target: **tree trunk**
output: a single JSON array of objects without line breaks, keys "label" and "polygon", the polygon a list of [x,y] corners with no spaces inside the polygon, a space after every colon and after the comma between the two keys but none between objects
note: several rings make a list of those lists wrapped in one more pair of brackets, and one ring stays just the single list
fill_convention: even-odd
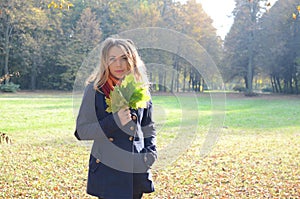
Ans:
[{"label": "tree trunk", "polygon": [[276,81],[278,86],[279,92],[280,93],[282,93],[282,87],[281,86],[279,77],[276,77]]},{"label": "tree trunk", "polygon": [[37,70],[36,62],[34,61],[32,65],[31,72],[31,90],[35,90],[36,88],[36,84]]},{"label": "tree trunk", "polygon": [[278,88],[276,84],[275,77],[274,75],[271,75],[270,80],[271,78],[272,89],[274,93],[278,93]]},{"label": "tree trunk", "polygon": [[167,78],[167,73],[165,70],[165,73],[163,75],[163,80],[164,82],[163,87],[163,91],[166,92],[167,90],[166,80]]},{"label": "tree trunk", "polygon": [[161,73],[158,73],[158,84],[159,82],[158,89],[159,91],[163,91],[163,75],[165,74]]},{"label": "tree trunk", "polygon": [[9,73],[8,62],[9,62],[10,46],[9,47],[10,34],[12,30],[12,27],[9,26],[9,19],[7,19],[7,25],[5,33],[5,41],[4,52],[5,56],[4,63],[4,73],[7,74]]},{"label": "tree trunk", "polygon": [[193,90],[193,77],[192,70],[190,67],[189,76],[189,85],[188,90],[189,92]]},{"label": "tree trunk", "polygon": [[201,82],[200,77],[197,73],[196,76],[195,81],[195,85],[196,89],[195,87],[196,92],[200,92],[200,87],[201,83],[199,82]]},{"label": "tree trunk", "polygon": [[174,79],[177,77],[175,77],[176,75],[176,71],[178,74],[178,59],[176,55],[174,55],[173,58],[173,68],[172,72],[171,85],[171,92],[174,92],[175,87],[177,87],[176,82],[178,80]]},{"label": "tree trunk", "polygon": [[183,91],[184,93],[186,89],[186,79],[187,73],[186,69],[187,71],[186,67],[184,67],[183,80],[183,89],[182,87]]},{"label": "tree trunk", "polygon": [[152,90],[155,91],[156,89],[155,90],[155,85],[153,83],[153,74],[151,71],[149,74],[149,79],[150,85]]},{"label": "tree trunk", "polygon": [[250,28],[251,28],[249,36],[249,45],[248,58],[247,77],[247,91],[248,93],[252,93],[253,91],[253,83],[254,59],[254,53],[255,35],[255,29],[256,29],[258,6],[256,1],[250,1],[251,22],[252,23]]},{"label": "tree trunk", "polygon": [[284,93],[287,94],[288,92],[288,82],[285,78],[284,80]]},{"label": "tree trunk", "polygon": [[175,64],[173,67],[171,81],[170,91],[173,93],[174,86],[175,76]]},{"label": "tree trunk", "polygon": [[[294,93],[298,95],[299,94],[298,81],[297,76],[296,74],[295,77],[295,85],[296,93]],[[295,73],[297,74],[297,72]]]},{"label": "tree trunk", "polygon": [[176,81],[176,91],[179,92],[179,85],[180,87],[179,81],[180,75],[179,77],[180,73],[179,68],[179,63],[178,62],[180,61],[177,61],[177,65],[176,70],[177,70]]},{"label": "tree trunk", "polygon": [[248,78],[246,74],[244,77],[245,84],[245,88],[248,89]]},{"label": "tree trunk", "polygon": [[199,92],[202,92],[203,90],[202,79],[200,76],[199,79],[198,86]]},{"label": "tree trunk", "polygon": [[293,84],[293,80],[294,79],[290,78],[289,83],[289,90],[291,94],[294,94]]},{"label": "tree trunk", "polygon": [[248,59],[249,59],[247,70],[247,91],[248,93],[252,93],[253,91],[252,82],[253,84],[253,55],[254,57],[253,53],[254,47],[253,45],[254,41],[254,31],[252,30],[250,34],[250,40],[249,55]]}]

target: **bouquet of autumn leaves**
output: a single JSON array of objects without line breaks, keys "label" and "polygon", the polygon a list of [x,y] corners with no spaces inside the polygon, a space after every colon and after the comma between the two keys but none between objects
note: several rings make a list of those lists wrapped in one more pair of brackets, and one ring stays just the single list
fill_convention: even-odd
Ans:
[{"label": "bouquet of autumn leaves", "polygon": [[150,95],[149,97],[147,86],[146,87],[143,83],[137,82],[136,82],[134,77],[133,74],[128,74],[124,79],[120,85],[116,85],[112,91],[110,93],[109,98],[106,98],[106,103],[108,107],[107,107],[106,111],[110,113],[111,112],[113,113],[117,112],[121,109],[127,107],[137,110],[139,108],[146,108],[147,101],[151,100],[150,99]]}]

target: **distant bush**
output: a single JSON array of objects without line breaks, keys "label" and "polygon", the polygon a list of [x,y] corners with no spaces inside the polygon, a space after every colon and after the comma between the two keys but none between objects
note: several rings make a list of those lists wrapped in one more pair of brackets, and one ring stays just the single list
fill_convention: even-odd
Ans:
[{"label": "distant bush", "polygon": [[270,87],[265,87],[267,88],[263,88],[262,91],[263,92],[273,92],[273,89]]},{"label": "distant bush", "polygon": [[5,84],[1,84],[0,87],[0,91],[7,92],[15,92],[19,90],[20,85],[12,83],[13,82],[9,82]]},{"label": "distant bush", "polygon": [[238,85],[237,85],[233,87],[233,90],[236,91],[241,92],[245,92],[246,90],[246,88],[242,86]]},{"label": "distant bush", "polygon": [[245,92],[245,96],[248,97],[253,97],[258,96],[258,94],[254,92]]}]

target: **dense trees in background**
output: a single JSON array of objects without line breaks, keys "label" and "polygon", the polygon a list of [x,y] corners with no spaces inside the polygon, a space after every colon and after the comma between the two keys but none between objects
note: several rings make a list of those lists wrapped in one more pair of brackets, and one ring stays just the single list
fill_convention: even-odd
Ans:
[{"label": "dense trees in background", "polygon": [[[300,9],[299,5],[299,1],[293,0],[278,1],[269,14],[262,18],[261,24],[262,28],[259,32],[258,40],[265,41],[257,48],[260,50],[258,59],[259,59],[263,66],[262,70],[264,74],[268,75],[271,81],[272,87],[275,92],[284,93],[294,93],[299,94],[300,67],[300,55],[299,51],[300,47],[300,18],[299,13]],[[292,17],[296,14],[296,18]]]},{"label": "dense trees in background", "polygon": [[[244,88],[249,95],[258,89],[265,89],[280,93],[299,93],[300,67],[300,19],[297,0],[278,0],[273,6],[266,0],[236,0],[236,7],[233,12],[234,24],[223,42],[216,34],[216,30],[212,25],[212,20],[203,10],[201,4],[194,0],[190,0],[183,4],[178,1],[168,0],[79,0],[25,0],[1,0],[0,5],[0,77],[17,71],[21,74],[19,78],[10,77],[10,81],[20,85],[22,89],[45,89],[72,90],[77,71],[88,54],[98,44],[107,37],[131,29],[146,27],[161,27],[177,31],[187,35],[204,47],[219,67],[227,86],[238,85]],[[154,85],[153,89],[161,91],[201,91],[206,87],[204,79],[199,72],[184,59],[174,54],[157,50],[143,49],[139,51],[146,63],[164,63],[163,71],[154,67],[149,70],[149,76]]]},{"label": "dense trees in background", "polygon": [[235,76],[242,76],[244,80],[246,87],[248,93],[252,93],[253,88],[252,87],[254,68],[255,64],[255,60],[256,48],[258,40],[256,39],[257,35],[257,31],[259,26],[259,20],[266,10],[267,4],[267,0],[253,0],[249,1],[241,0],[236,0],[236,7],[234,11],[235,21],[230,32],[226,38],[225,44],[226,54],[227,57],[225,59],[229,60],[228,64],[229,68],[226,72],[230,74],[232,79]]},{"label": "dense trees in background", "polygon": [[[212,21],[203,10],[201,5],[194,0],[190,0],[185,5],[171,0],[154,0],[150,1],[136,0],[77,0],[67,1],[59,0],[55,1],[21,0],[5,0],[0,2],[0,67],[2,71],[2,75],[16,71],[20,72],[20,77],[10,79],[15,83],[20,84],[22,89],[50,89],[71,90],[78,70],[83,61],[91,50],[105,38],[123,31],[143,27],[159,27],[172,29],[188,35],[205,47],[214,58],[219,58],[221,50],[221,39],[216,36],[216,30],[212,25]],[[177,90],[198,89],[202,83],[200,74],[176,55],[171,55],[165,52],[161,54],[154,52],[140,52],[145,55],[145,59],[151,63],[158,60],[153,60],[153,54],[157,54],[156,59],[165,59],[170,71],[177,71],[175,76],[172,72],[161,73],[157,70],[149,71],[151,80],[157,84],[154,89],[166,91],[175,89]],[[172,85],[165,85],[172,81]],[[188,84],[189,80],[194,84]]]},{"label": "dense trees in background", "polygon": [[252,85],[255,76],[260,81],[256,81],[259,85],[264,81],[269,80],[270,87],[269,90],[279,93],[299,93],[299,87],[298,82],[300,78],[299,74],[300,54],[298,53],[300,46],[300,19],[298,7],[299,3],[297,0],[278,0],[270,9],[270,2],[263,0],[236,0],[236,7],[234,11],[235,19],[233,26],[225,39],[224,46],[223,68],[224,76],[227,81],[242,79],[245,84],[246,91],[250,94],[253,90]]}]

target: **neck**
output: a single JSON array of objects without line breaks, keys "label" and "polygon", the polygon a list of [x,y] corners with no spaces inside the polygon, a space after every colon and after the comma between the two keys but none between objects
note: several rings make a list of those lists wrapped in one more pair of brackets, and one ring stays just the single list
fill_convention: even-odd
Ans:
[{"label": "neck", "polygon": [[117,80],[121,80],[123,78],[119,78],[111,74],[110,73],[108,78],[114,79]]}]

